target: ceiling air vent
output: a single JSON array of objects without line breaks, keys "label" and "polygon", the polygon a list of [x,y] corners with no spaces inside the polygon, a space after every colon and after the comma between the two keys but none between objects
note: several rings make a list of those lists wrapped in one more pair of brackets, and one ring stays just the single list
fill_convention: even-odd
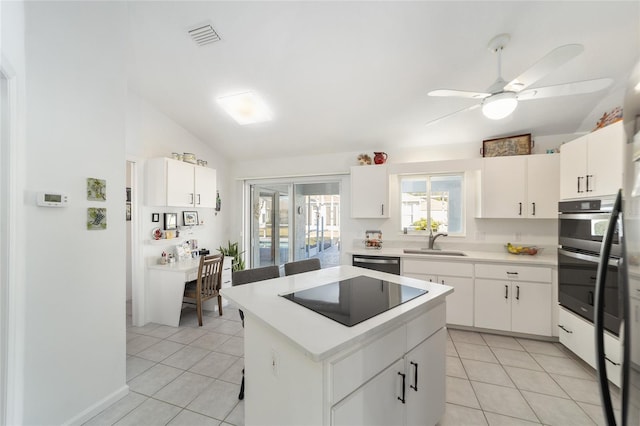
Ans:
[{"label": "ceiling air vent", "polygon": [[200,46],[219,41],[221,40],[220,36],[216,32],[210,24],[198,26],[188,31],[190,35],[196,43]]}]

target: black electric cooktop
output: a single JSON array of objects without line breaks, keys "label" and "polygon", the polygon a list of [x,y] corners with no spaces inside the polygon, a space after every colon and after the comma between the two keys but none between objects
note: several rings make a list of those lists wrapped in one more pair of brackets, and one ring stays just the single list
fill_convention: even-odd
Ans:
[{"label": "black electric cooktop", "polygon": [[429,291],[366,276],[358,276],[353,278],[330,283],[320,286],[287,294],[281,296],[335,321],[349,327],[353,326],[421,295],[428,293]]}]

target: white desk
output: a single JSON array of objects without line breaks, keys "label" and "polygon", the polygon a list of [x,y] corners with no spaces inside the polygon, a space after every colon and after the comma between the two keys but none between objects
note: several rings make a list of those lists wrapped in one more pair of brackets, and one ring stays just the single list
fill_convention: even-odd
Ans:
[{"label": "white desk", "polygon": [[[200,258],[164,264],[148,264],[149,289],[148,296],[147,322],[152,322],[177,327],[180,320],[185,283],[197,279]],[[231,287],[231,257],[225,257],[223,267],[222,287]]]}]

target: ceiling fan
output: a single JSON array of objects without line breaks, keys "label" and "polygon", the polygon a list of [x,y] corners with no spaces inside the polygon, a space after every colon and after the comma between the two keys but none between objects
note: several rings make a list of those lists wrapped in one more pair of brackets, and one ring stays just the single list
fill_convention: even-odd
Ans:
[{"label": "ceiling fan", "polygon": [[428,93],[429,96],[440,97],[457,97],[481,100],[481,102],[438,118],[428,123],[430,125],[456,114],[481,107],[484,115],[488,118],[498,120],[509,116],[516,108],[519,101],[591,93],[604,89],[612,83],[612,78],[602,78],[537,88],[526,89],[562,65],[583,52],[584,48],[581,44],[570,44],[558,47],[549,53],[516,78],[508,82],[503,79],[501,73],[501,54],[511,37],[507,34],[500,34],[492,39],[488,45],[488,49],[498,55],[498,77],[494,83],[486,89],[486,92],[475,92],[447,89],[434,90]]}]

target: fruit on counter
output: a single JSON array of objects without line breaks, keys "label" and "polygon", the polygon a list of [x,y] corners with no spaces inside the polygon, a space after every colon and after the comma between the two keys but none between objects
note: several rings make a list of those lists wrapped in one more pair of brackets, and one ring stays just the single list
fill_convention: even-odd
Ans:
[{"label": "fruit on counter", "polygon": [[532,247],[515,246],[508,242],[506,247],[508,252],[512,254],[521,254],[536,255],[539,251],[536,247],[530,246]]},{"label": "fruit on counter", "polygon": [[515,254],[519,254],[520,252],[517,247],[514,246],[510,243],[507,244],[507,249],[509,253]]}]

